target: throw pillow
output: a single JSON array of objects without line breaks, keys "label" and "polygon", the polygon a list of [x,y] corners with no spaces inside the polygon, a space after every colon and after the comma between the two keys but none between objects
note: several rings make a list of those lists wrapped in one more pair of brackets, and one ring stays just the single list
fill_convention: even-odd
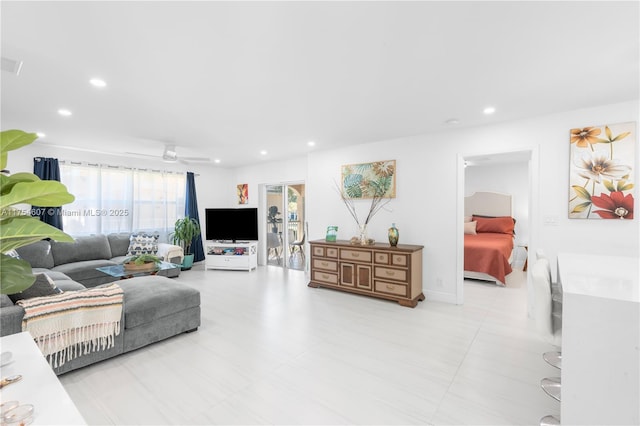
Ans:
[{"label": "throw pillow", "polygon": [[135,233],[130,236],[130,242],[128,251],[126,256],[133,256],[143,254],[157,254],[158,248],[158,240],[159,236],[156,234],[139,233]]},{"label": "throw pillow", "polygon": [[464,234],[475,235],[477,234],[476,229],[477,222],[475,221],[471,221],[473,222],[468,222],[464,223]]},{"label": "throw pillow", "polygon": [[47,296],[63,293],[55,284],[53,280],[45,273],[36,274],[36,280],[32,286],[21,292],[9,295],[9,297],[15,304],[18,300],[29,299],[34,297]]},{"label": "throw pillow", "polygon": [[515,223],[513,218],[508,216],[498,217],[491,218],[474,215],[473,218],[478,223],[476,229],[477,233],[495,233],[514,234],[514,229]]}]

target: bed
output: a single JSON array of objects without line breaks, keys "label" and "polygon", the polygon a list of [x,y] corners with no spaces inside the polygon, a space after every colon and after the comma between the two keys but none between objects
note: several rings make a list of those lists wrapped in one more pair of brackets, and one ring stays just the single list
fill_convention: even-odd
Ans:
[{"label": "bed", "polygon": [[507,275],[512,272],[511,263],[514,246],[514,234],[515,220],[512,216],[512,201],[510,195],[490,192],[477,192],[465,198],[464,272],[464,277],[468,278],[494,282],[505,287]]}]

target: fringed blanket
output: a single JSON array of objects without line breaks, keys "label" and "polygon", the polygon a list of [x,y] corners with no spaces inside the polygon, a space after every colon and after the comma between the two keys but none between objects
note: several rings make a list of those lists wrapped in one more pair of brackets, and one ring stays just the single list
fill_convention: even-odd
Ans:
[{"label": "fringed blanket", "polygon": [[123,291],[116,283],[106,286],[79,291],[71,291],[56,295],[21,300],[16,303],[26,309],[22,324],[22,331],[29,331],[44,355],[49,357],[50,364],[54,367],[62,366],[66,361],[94,351],[108,349],[114,345],[114,337],[120,333],[120,322],[122,313]]}]

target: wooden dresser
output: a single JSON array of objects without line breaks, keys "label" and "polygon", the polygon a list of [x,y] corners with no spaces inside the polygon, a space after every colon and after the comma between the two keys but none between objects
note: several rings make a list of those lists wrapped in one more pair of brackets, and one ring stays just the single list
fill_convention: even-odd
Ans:
[{"label": "wooden dresser", "polygon": [[418,302],[425,299],[422,290],[422,252],[423,246],[400,244],[396,247],[392,247],[387,244],[378,243],[367,246],[353,245],[348,241],[327,242],[323,240],[310,241],[311,253],[311,263],[309,287],[324,287],[396,301],[403,306],[415,307]]}]

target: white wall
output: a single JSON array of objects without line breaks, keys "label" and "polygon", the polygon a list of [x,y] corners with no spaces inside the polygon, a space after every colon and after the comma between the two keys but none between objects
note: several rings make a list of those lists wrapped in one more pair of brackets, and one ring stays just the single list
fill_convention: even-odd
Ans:
[{"label": "white wall", "polygon": [[[428,299],[457,303],[457,289],[459,247],[462,239],[461,225],[462,213],[457,207],[465,195],[457,190],[463,186],[463,174],[460,168],[460,157],[503,151],[533,151],[539,167],[533,171],[533,196],[531,203],[530,253],[541,246],[552,260],[552,271],[556,272],[555,259],[559,252],[606,254],[618,253],[638,257],[640,229],[638,221],[588,220],[568,219],[569,172],[569,132],[571,128],[620,122],[637,121],[640,107],[637,101],[572,111],[525,120],[377,142],[327,151],[312,152],[307,157],[244,167],[232,170],[201,166],[189,168],[201,174],[196,180],[201,218],[205,207],[236,206],[236,183],[249,183],[249,205],[260,206],[255,191],[264,183],[305,182],[309,239],[324,239],[327,225],[339,225],[339,238],[347,239],[356,234],[357,229],[336,191],[334,182],[340,180],[340,167],[344,164],[396,159],[397,163],[397,197],[371,221],[369,235],[379,241],[386,241],[387,228],[395,221],[400,231],[400,243],[424,245],[423,289]],[[47,149],[35,145],[10,154],[9,167],[13,171],[32,171],[32,156],[52,156],[63,159],[92,161],[86,154]],[[108,163],[139,166],[141,160],[116,157],[99,160]],[[639,167],[637,148],[634,165],[636,186]],[[367,201],[357,203],[363,212],[367,207]],[[544,225],[550,219],[558,225]],[[638,199],[636,190],[633,199]]]},{"label": "white wall", "polygon": [[[508,194],[512,195],[513,216],[516,220],[516,244],[528,244],[529,238],[529,181],[529,162],[515,162],[513,163],[499,163],[491,165],[473,165],[465,168],[465,197],[477,192],[486,191]],[[526,255],[525,250],[521,248],[514,251],[514,265],[523,266]]]},{"label": "white wall", "polygon": [[[458,266],[457,205],[464,195],[456,193],[459,186],[459,157],[491,152],[533,150],[538,160],[539,170],[533,170],[532,226],[530,230],[530,252],[541,246],[553,260],[560,251],[609,254],[613,251],[633,256],[639,255],[639,221],[568,220],[568,196],[569,132],[571,128],[637,120],[639,110],[637,101],[618,104],[579,110],[488,126],[456,130],[360,145],[309,154],[307,186],[307,216],[310,226],[310,239],[324,238],[326,225],[339,225],[339,238],[350,238],[357,230],[334,188],[334,180],[339,180],[340,166],[344,164],[395,159],[397,163],[397,197],[389,205],[391,211],[381,211],[372,221],[369,234],[377,240],[386,241],[386,230],[394,221],[400,230],[400,242],[425,245],[423,287],[427,298],[456,303]],[[554,218],[558,225],[543,225],[544,218]],[[634,170],[638,170],[637,151]]]}]

